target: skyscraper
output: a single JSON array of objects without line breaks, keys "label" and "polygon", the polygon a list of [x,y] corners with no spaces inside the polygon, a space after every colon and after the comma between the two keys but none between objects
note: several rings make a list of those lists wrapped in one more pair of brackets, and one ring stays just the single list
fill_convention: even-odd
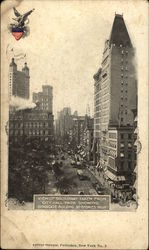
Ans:
[{"label": "skyscraper", "polygon": [[105,44],[101,66],[98,71],[94,76],[95,83],[94,84],[94,155],[94,159],[102,169],[107,170],[107,174],[110,179],[113,179],[121,175],[127,178],[134,170],[136,163],[136,154],[134,144],[134,121],[137,110],[137,85],[135,63],[135,50],[130,39],[124,20],[122,15],[116,14],[115,17],[111,33],[109,39],[105,41]]},{"label": "skyscraper", "polygon": [[10,100],[12,96],[18,97],[26,99],[29,99],[29,81],[30,83],[29,69],[27,65],[27,63],[25,63],[24,68],[23,66],[22,71],[18,71],[17,69],[17,65],[14,60],[14,58],[12,58],[12,60],[9,66],[9,98]]}]

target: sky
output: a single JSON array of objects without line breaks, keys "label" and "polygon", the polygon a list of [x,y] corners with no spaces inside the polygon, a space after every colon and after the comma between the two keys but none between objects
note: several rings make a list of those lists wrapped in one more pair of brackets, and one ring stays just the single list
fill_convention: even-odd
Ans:
[{"label": "sky", "polygon": [[[16,54],[22,52],[26,54],[26,60],[30,70],[30,87],[31,93],[34,91],[41,91],[43,83],[53,86],[53,97],[54,115],[65,106],[71,107],[73,113],[76,109],[80,115],[85,114],[88,103],[93,116],[93,105],[94,83],[93,76],[99,68],[101,63],[105,40],[109,38],[115,16],[115,12],[123,15],[126,26],[134,47],[138,48],[137,55],[141,54],[141,50],[144,46],[139,42],[145,34],[147,22],[143,15],[144,5],[141,8],[140,1],[104,1],[99,0],[91,1],[88,0],[84,1],[44,1],[28,0],[23,2],[16,8],[21,14],[35,8],[35,10],[29,17],[30,35],[18,41],[17,42],[11,34],[7,34],[8,38],[6,45],[9,49],[8,62],[13,54],[9,51],[13,48]],[[4,29],[8,29],[6,27],[11,21],[14,14],[11,8],[6,15]],[[18,68],[21,68],[25,60],[18,61]],[[138,13],[138,5],[140,9]]]}]

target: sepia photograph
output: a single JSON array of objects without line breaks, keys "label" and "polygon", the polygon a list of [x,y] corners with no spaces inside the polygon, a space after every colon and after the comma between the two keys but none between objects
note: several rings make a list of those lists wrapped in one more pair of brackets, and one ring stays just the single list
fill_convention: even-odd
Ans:
[{"label": "sepia photograph", "polygon": [[[131,215],[139,213],[143,198],[146,209],[147,195],[145,187],[141,184],[143,179],[147,182],[147,143],[147,103],[146,94],[147,89],[148,59],[145,50],[148,44],[147,31],[148,24],[147,17],[147,11],[143,14],[144,10],[148,8],[147,2],[143,1],[115,1],[81,1],[46,0],[42,1],[4,1],[2,6],[2,82],[3,90],[2,94],[3,102],[3,129],[2,170],[2,176],[5,181],[3,195],[5,202],[5,209],[9,213],[33,213],[39,215],[54,213],[81,213],[90,216],[100,216],[120,212],[121,216],[126,212]],[[124,249],[124,243],[118,248],[118,242],[108,244],[107,239],[101,244],[95,240],[96,244],[75,245],[60,244],[51,246],[45,241],[38,245],[36,240],[31,243],[30,248],[63,249],[92,249]],[[128,243],[127,249],[137,249],[135,244]]]},{"label": "sepia photograph", "polygon": [[[38,78],[38,83],[32,71],[33,65],[29,60],[28,51],[24,51],[24,53],[17,53],[14,48],[8,49],[8,54],[10,59],[8,80],[9,92],[9,151],[8,194],[10,209],[21,208],[21,206],[28,208],[32,206],[34,194],[67,195],[110,195],[111,209],[137,209],[137,103],[137,64],[135,54],[136,50],[135,45],[130,36],[133,31],[126,25],[127,21],[123,15],[115,12],[107,27],[110,32],[101,39],[102,47],[97,47],[93,52],[99,56],[100,64],[92,65],[86,65],[86,72],[80,70],[76,77],[68,68],[71,64],[66,68],[65,62],[68,58],[63,55],[61,69],[66,70],[57,88],[60,95],[61,103],[57,106],[57,100],[59,96],[55,91],[53,82],[43,68],[42,71],[43,76]],[[46,64],[51,68],[51,59],[46,58]],[[45,54],[38,55],[42,65]],[[69,38],[66,37],[68,45],[63,48],[70,50]],[[18,16],[18,12],[15,7],[11,14]],[[37,75],[41,74],[40,69],[40,64],[37,64]],[[35,11],[30,18],[27,16],[26,21],[34,18]],[[56,72],[56,77],[60,78],[59,74],[60,68]],[[74,102],[81,96],[81,103]],[[81,89],[76,86],[79,81],[82,86]],[[14,18],[17,23],[15,27],[21,24]],[[21,34],[20,30],[12,33]],[[74,209],[73,204],[70,204],[70,209]],[[80,61],[86,60],[87,58],[81,58]],[[47,47],[46,54],[50,53]],[[68,79],[72,73],[72,79]],[[23,15],[16,18],[23,18]],[[72,94],[75,90],[75,96]],[[91,210],[93,205],[91,201]],[[88,92],[84,90],[88,88]],[[35,91],[37,87],[39,90]]]}]

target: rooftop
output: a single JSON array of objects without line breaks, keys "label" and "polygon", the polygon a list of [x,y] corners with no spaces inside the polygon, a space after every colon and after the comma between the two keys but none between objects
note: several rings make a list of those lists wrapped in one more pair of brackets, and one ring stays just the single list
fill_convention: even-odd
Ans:
[{"label": "rooftop", "polygon": [[109,44],[112,45],[110,44],[115,44],[117,46],[121,46],[119,45],[126,46],[132,47],[132,44],[126,27],[123,17],[123,15],[117,14],[115,14],[115,18],[113,23],[112,30],[110,35]]}]

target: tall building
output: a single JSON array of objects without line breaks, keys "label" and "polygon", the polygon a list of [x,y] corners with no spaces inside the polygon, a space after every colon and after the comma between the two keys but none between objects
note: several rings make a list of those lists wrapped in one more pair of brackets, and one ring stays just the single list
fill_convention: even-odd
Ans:
[{"label": "tall building", "polygon": [[85,117],[84,123],[83,134],[82,143],[80,143],[84,146],[82,146],[83,150],[83,153],[85,153],[85,157],[88,161],[92,161],[93,159],[93,154],[92,150],[93,144],[93,139],[94,123],[94,119],[87,115]]},{"label": "tall building", "polygon": [[72,134],[71,132],[73,140],[76,143],[73,143],[77,146],[78,145],[83,146],[83,142],[84,130],[85,116],[73,116],[73,121]]},{"label": "tall building", "polygon": [[27,63],[25,63],[24,68],[23,66],[22,71],[18,71],[17,69],[17,65],[14,60],[14,58],[12,58],[12,60],[9,66],[9,98],[10,100],[12,96],[18,97],[26,99],[29,99],[29,84],[30,82],[29,69],[27,65]]},{"label": "tall building", "polygon": [[62,138],[64,139],[65,136],[65,139],[68,137],[69,130],[72,128],[73,120],[72,121],[71,108],[69,107],[64,107],[61,111],[57,113],[56,128],[56,133],[57,137]]},{"label": "tall building", "polygon": [[53,87],[49,85],[43,85],[42,88],[42,92],[38,92],[38,93],[33,92],[33,102],[35,103],[39,103],[40,110],[47,111],[53,113]]},{"label": "tall building", "polygon": [[101,169],[105,169],[107,174],[110,179],[117,179],[117,176],[123,176],[124,179],[130,176],[134,169],[136,164],[136,149],[134,146],[134,131],[135,127],[134,124],[135,114],[137,111],[137,84],[135,66],[135,50],[130,39],[124,20],[122,15],[116,14],[115,17],[111,33],[109,39],[105,41],[105,46],[104,48],[101,66],[98,71],[94,76],[95,83],[94,84],[94,159]]}]

